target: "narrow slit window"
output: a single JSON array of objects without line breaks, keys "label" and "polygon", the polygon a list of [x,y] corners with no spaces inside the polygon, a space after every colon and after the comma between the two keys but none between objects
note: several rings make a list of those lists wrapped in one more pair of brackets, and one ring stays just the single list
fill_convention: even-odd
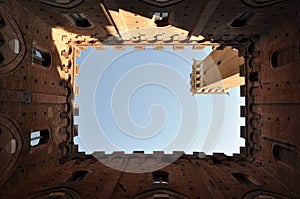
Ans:
[{"label": "narrow slit window", "polygon": [[42,51],[36,48],[33,48],[33,63],[46,67],[49,67],[51,63],[51,58],[49,53],[45,52]]},{"label": "narrow slit window", "polygon": [[157,171],[152,173],[153,175],[153,183],[156,184],[168,184],[169,182],[169,173],[167,172],[161,171]]},{"label": "narrow slit window", "polygon": [[30,141],[30,145],[33,147],[40,146],[38,145],[46,144],[48,142],[49,138],[49,131],[47,130],[42,130],[40,131],[35,131],[31,132]]}]

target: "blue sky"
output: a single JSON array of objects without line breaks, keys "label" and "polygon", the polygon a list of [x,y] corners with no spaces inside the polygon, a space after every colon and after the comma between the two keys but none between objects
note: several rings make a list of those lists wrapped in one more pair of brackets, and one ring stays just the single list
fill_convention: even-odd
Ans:
[{"label": "blue sky", "polygon": [[239,116],[240,105],[244,103],[244,99],[239,97],[239,88],[231,89],[230,95],[193,95],[190,91],[190,76],[193,59],[203,59],[210,53],[211,49],[195,50],[188,46],[183,50],[174,50],[168,46],[163,50],[153,50],[151,46],[143,50],[135,50],[131,47],[127,47],[126,50],[114,50],[112,46],[104,50],[95,50],[91,47],[86,51],[81,51],[81,56],[77,59],[77,63],[80,67],[80,76],[76,78],[76,82],[80,87],[80,95],[74,99],[80,108],[79,117],[75,117],[75,123],[79,125],[79,136],[75,138],[75,143],[79,145],[79,149],[88,153],[95,151],[104,151],[109,154],[115,151],[124,151],[129,154],[134,150],[140,150],[150,154],[154,151],[165,151],[165,153],[172,153],[172,151],[184,151],[189,154],[195,151],[202,151],[208,154],[215,152],[223,152],[228,155],[239,152],[239,147],[244,145],[244,140],[239,137],[240,127],[245,122]]}]

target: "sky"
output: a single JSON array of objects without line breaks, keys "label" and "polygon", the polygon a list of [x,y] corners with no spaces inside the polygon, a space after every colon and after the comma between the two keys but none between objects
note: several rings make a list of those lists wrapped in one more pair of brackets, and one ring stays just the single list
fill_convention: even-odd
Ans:
[{"label": "sky", "polygon": [[240,106],[244,104],[244,98],[239,97],[239,87],[230,90],[230,95],[193,95],[190,91],[190,75],[192,68],[193,59],[202,60],[212,51],[210,47],[199,50],[193,50],[192,47],[187,47],[183,50],[173,50],[171,46],[166,46],[165,50],[155,50],[150,46],[143,50],[135,50],[129,46],[124,50],[114,50],[112,46],[104,50],[97,50],[90,48],[85,51],[81,51],[81,55],[76,61],[80,68],[80,74],[75,81],[79,88],[79,96],[75,98],[75,103],[79,105],[79,116],[75,117],[75,124],[79,124],[79,135],[75,139],[75,143],[79,145],[79,150],[89,154],[95,151],[105,151],[108,155],[114,151],[123,151],[128,154],[138,150],[149,154],[155,151],[163,151],[168,154],[177,151],[183,151],[188,154],[201,151],[207,154],[214,152],[222,152],[228,155],[239,152],[239,147],[245,145],[244,139],[240,138],[240,126],[244,124],[244,119],[240,117]]}]

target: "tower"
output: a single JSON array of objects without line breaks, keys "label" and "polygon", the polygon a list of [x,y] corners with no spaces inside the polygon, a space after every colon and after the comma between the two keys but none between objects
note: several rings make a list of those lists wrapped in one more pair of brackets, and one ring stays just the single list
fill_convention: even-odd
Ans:
[{"label": "tower", "polygon": [[244,62],[243,58],[238,56],[237,50],[233,50],[227,47],[222,50],[215,50],[202,61],[194,60],[192,67],[192,73],[190,74],[191,80],[191,90],[193,94],[207,94],[218,93],[220,94],[225,93],[229,94],[229,89],[235,87],[239,86],[244,85],[244,77],[239,77],[239,68],[243,66]]}]

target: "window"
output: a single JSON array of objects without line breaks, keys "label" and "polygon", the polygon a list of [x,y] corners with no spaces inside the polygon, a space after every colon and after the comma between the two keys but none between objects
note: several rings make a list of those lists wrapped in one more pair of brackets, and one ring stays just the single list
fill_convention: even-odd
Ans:
[{"label": "window", "polygon": [[292,54],[290,48],[288,48],[278,51],[273,52],[272,56],[271,57],[271,64],[273,68],[275,68],[283,66],[288,64],[292,62]]},{"label": "window", "polygon": [[78,182],[82,180],[87,174],[88,172],[84,170],[80,171],[78,171],[74,172],[70,178],[69,177],[68,182]]},{"label": "window", "polygon": [[3,17],[0,15],[0,28],[3,28],[6,24],[6,23]]},{"label": "window", "polygon": [[0,46],[4,45],[5,44],[5,40],[3,36],[2,35],[1,33],[0,35]]},{"label": "window", "polygon": [[258,80],[258,72],[257,71],[255,72],[251,72],[249,75],[249,80],[252,82],[257,82]]},{"label": "window", "polygon": [[8,43],[11,50],[16,54],[18,54],[20,51],[20,45],[19,40],[15,39],[13,39],[8,42]]},{"label": "window", "polygon": [[288,148],[278,145],[274,145],[273,150],[273,155],[274,159],[288,165],[293,166],[294,166],[295,160],[295,156],[294,151]]},{"label": "window", "polygon": [[51,63],[51,59],[50,54],[42,51],[36,48],[33,48],[33,63],[38,64],[45,67],[49,67]]},{"label": "window", "polygon": [[167,12],[161,12],[163,13],[156,12],[155,14],[154,12],[154,17],[155,23],[158,27],[162,27],[170,25],[169,24],[169,13]]},{"label": "window", "polygon": [[34,147],[44,144],[46,144],[48,142],[49,138],[49,131],[47,130],[43,130],[39,131],[35,131],[31,132],[30,143],[31,146]]},{"label": "window", "polygon": [[1,52],[0,53],[0,66],[3,64],[4,60],[4,58]]},{"label": "window", "polygon": [[78,13],[74,13],[70,15],[74,22],[77,27],[86,28],[91,27],[91,25],[87,18],[82,14]]},{"label": "window", "polygon": [[254,183],[249,179],[247,175],[240,173],[232,173],[232,175],[240,184],[247,185],[254,185]]},{"label": "window", "polygon": [[169,174],[168,172],[160,171],[156,171],[152,173],[153,175],[153,183],[156,184],[168,184],[169,182],[168,176]]},{"label": "window", "polygon": [[239,14],[231,24],[230,26],[233,27],[242,27],[246,26],[248,21],[253,15],[252,13],[246,12],[245,13]]}]

